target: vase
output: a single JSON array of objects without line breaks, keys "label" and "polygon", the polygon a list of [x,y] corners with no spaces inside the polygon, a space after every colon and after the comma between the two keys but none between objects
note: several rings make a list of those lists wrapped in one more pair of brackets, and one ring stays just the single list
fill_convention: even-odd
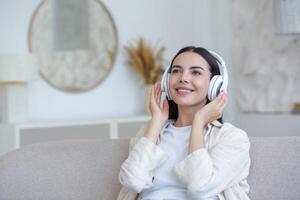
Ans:
[{"label": "vase", "polygon": [[151,91],[151,90],[153,86],[152,84],[148,84],[146,85],[145,86],[145,105],[144,107],[146,116],[147,115],[151,115],[150,108]]}]

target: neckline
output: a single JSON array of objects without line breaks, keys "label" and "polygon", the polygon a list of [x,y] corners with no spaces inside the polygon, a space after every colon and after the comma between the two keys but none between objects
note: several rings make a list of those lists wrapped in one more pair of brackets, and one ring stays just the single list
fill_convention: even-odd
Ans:
[{"label": "neckline", "polygon": [[184,126],[182,126],[178,127],[174,125],[175,121],[176,120],[171,120],[169,124],[172,128],[177,129],[188,129],[192,127],[192,125]]},{"label": "neckline", "polygon": [[[169,124],[170,128],[176,129],[179,130],[191,129],[192,127],[192,125],[191,125],[186,126],[178,127],[174,125],[175,121],[176,120],[170,120]],[[207,124],[204,129],[205,133],[206,134],[209,128]]]}]

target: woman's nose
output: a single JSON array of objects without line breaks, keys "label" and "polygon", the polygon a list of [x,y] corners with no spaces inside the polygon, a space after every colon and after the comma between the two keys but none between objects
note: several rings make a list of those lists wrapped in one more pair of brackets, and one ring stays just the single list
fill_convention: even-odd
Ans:
[{"label": "woman's nose", "polygon": [[182,72],[180,78],[180,82],[189,82],[189,77],[187,72]]}]

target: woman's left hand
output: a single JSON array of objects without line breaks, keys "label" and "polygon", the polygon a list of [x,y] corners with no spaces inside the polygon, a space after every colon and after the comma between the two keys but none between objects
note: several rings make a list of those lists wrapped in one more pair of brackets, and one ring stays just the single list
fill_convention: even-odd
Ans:
[{"label": "woman's left hand", "polygon": [[214,100],[207,104],[203,107],[195,114],[194,121],[196,120],[198,122],[202,122],[204,126],[213,121],[222,117],[224,111],[226,106],[227,106],[228,100],[226,95],[225,92],[222,91]]}]

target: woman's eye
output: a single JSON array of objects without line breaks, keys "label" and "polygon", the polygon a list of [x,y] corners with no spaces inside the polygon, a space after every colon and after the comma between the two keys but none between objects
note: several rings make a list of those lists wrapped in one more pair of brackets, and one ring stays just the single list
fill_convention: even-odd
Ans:
[{"label": "woman's eye", "polygon": [[178,73],[180,71],[177,69],[172,69],[171,73]]},{"label": "woman's eye", "polygon": [[192,71],[192,74],[195,75],[201,75],[201,72],[197,71]]}]

